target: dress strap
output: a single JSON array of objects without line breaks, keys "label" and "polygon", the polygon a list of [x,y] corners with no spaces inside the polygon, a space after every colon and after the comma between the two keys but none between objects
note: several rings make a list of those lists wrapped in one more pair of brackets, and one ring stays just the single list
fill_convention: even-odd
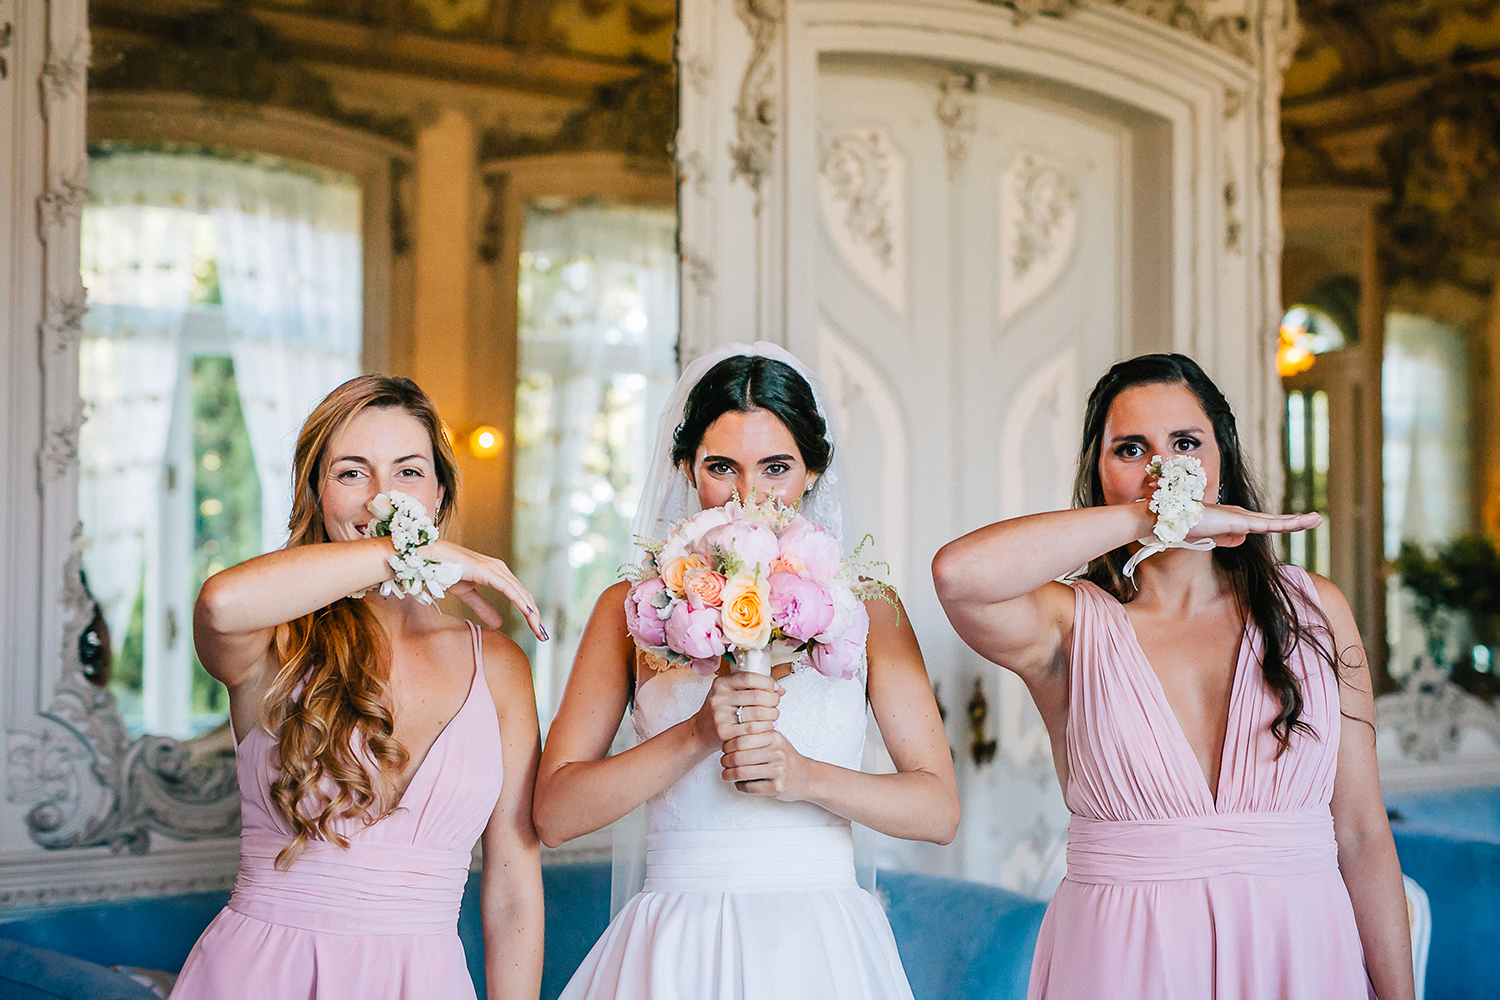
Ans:
[{"label": "dress strap", "polygon": [[473,653],[476,679],[483,675],[483,662],[482,633],[478,625],[472,621],[465,619],[471,634],[471,642]]}]

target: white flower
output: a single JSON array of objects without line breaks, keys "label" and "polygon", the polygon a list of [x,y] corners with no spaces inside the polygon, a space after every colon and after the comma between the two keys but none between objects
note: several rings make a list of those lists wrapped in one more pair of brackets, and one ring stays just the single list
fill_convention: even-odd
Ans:
[{"label": "white flower", "polygon": [[856,620],[860,606],[859,600],[842,580],[827,581],[829,593],[834,605],[834,616],[828,627],[821,633],[814,637],[814,641],[821,643],[830,643],[842,638]]},{"label": "white flower", "polygon": [[367,504],[367,511],[378,521],[388,520],[395,514],[395,508],[387,494],[379,494]]},{"label": "white flower", "polygon": [[1154,456],[1147,471],[1157,478],[1157,486],[1149,505],[1150,510],[1159,515],[1154,530],[1156,537],[1169,545],[1183,541],[1190,530],[1203,519],[1204,512],[1203,501],[1207,480],[1200,460],[1191,456],[1175,456],[1164,461],[1160,455]]}]

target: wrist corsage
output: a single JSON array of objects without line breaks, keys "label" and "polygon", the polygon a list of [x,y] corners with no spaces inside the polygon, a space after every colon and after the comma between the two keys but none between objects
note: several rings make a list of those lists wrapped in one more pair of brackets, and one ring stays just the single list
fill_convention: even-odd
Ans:
[{"label": "wrist corsage", "polygon": [[1149,503],[1149,509],[1158,515],[1152,535],[1138,540],[1141,546],[1125,565],[1122,573],[1131,580],[1136,567],[1147,557],[1170,548],[1183,548],[1206,552],[1216,546],[1212,539],[1186,540],[1187,535],[1204,517],[1203,497],[1208,483],[1201,461],[1195,457],[1180,455],[1164,460],[1157,454],[1147,468],[1148,473],[1157,479],[1157,486]]},{"label": "wrist corsage", "polygon": [[[374,518],[367,527],[367,537],[391,537],[395,551],[387,560],[396,574],[394,579],[382,582],[379,587],[380,595],[401,597],[414,596],[420,603],[431,606],[462,578],[463,564],[459,562],[435,560],[420,554],[419,548],[439,540],[439,531],[422,504],[409,495],[393,490],[389,495],[379,494],[366,505]],[[362,597],[369,591],[361,591],[349,597]]]}]

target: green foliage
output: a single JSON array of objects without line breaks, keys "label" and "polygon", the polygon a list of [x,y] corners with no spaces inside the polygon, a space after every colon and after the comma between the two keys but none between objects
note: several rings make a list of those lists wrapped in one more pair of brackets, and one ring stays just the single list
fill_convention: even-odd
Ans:
[{"label": "green foliage", "polygon": [[[258,555],[261,550],[261,489],[235,379],[233,362],[229,357],[204,355],[193,358],[191,394],[193,422],[193,471],[195,522],[192,592],[195,596],[206,579],[218,571]],[[195,656],[193,678],[193,715],[218,713],[227,710],[227,698],[223,686],[208,676]]]},{"label": "green foliage", "polygon": [[1415,612],[1424,629],[1431,633],[1441,611],[1466,612],[1472,617],[1476,630],[1483,632],[1500,612],[1500,553],[1491,540],[1481,534],[1467,533],[1456,537],[1430,557],[1422,547],[1409,541],[1403,542],[1394,565],[1402,577],[1402,583],[1415,596]]}]

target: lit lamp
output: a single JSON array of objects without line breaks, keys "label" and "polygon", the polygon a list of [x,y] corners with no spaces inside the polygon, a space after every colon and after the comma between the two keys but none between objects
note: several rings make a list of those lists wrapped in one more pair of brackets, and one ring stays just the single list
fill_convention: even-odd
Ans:
[{"label": "lit lamp", "polygon": [[474,457],[484,459],[494,458],[502,451],[504,443],[502,435],[498,429],[489,425],[480,425],[472,430],[468,437],[468,449]]}]

